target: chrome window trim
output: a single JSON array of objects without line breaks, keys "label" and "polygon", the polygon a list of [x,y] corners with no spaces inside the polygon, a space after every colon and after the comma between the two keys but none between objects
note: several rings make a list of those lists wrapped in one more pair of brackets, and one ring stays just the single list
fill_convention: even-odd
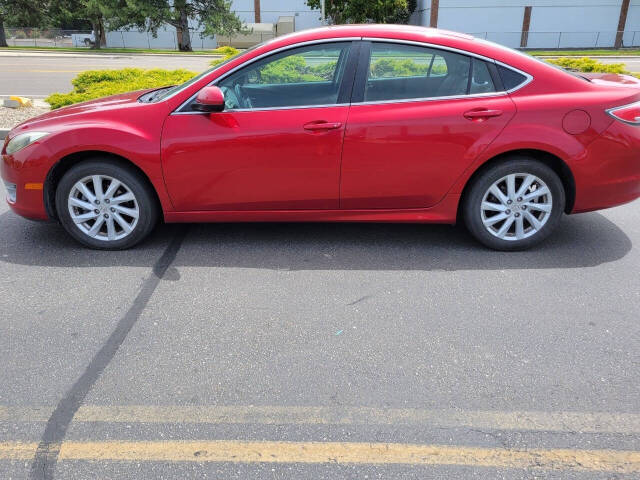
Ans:
[{"label": "chrome window trim", "polygon": [[[329,43],[351,42],[361,40],[361,37],[339,37],[335,38],[331,38],[312,40],[284,46],[264,53],[245,62],[233,68],[202,88],[216,84],[237,71],[268,56],[282,52],[287,50],[316,44]],[[172,112],[170,115],[179,114],[209,114],[206,112],[181,112],[180,110],[192,101],[197,95],[201,89],[193,95]],[[285,109],[319,107],[336,106],[339,104],[331,104],[329,105],[321,105],[286,107],[267,107],[259,110]],[[258,111],[258,109],[236,109],[232,110],[224,110],[225,112],[238,111]]]},{"label": "chrome window trim", "polygon": [[[244,67],[273,54],[295,48],[324,43],[336,43],[345,41],[364,41],[405,44],[438,49],[473,57],[505,67],[526,77],[525,81],[510,90],[477,94],[434,97],[427,97],[403,99],[397,99],[339,104],[313,105],[287,106],[283,107],[266,107],[257,109],[252,108],[224,110],[226,112],[267,111],[274,110],[320,108],[326,108],[334,106],[360,105],[421,102],[445,100],[454,100],[468,98],[477,98],[508,95],[524,87],[533,81],[534,77],[526,72],[492,58],[457,48],[426,42],[378,37],[338,37],[308,41],[285,46],[264,53],[234,68],[217,78],[206,86],[214,85]],[[208,115],[208,112],[188,111],[179,111],[194,100],[199,92],[198,91],[173,111],[170,115]]]},{"label": "chrome window trim", "polygon": [[504,91],[499,92],[491,92],[468,95],[464,94],[462,95],[458,95],[434,97],[425,97],[417,98],[399,99],[383,100],[371,101],[355,102],[350,104],[352,107],[364,105],[389,104],[396,103],[400,104],[405,103],[426,102],[446,100],[455,100],[470,99],[488,97],[501,97],[509,95]]},{"label": "chrome window trim", "polygon": [[[314,108],[342,107],[352,105],[349,103],[341,103],[339,104],[330,104],[308,105],[277,107],[252,108],[232,109],[224,110],[218,113],[253,112],[279,110],[313,109]],[[209,112],[190,111],[180,112],[176,111],[171,113],[171,115],[191,115],[196,114],[198,115],[209,114]]]}]

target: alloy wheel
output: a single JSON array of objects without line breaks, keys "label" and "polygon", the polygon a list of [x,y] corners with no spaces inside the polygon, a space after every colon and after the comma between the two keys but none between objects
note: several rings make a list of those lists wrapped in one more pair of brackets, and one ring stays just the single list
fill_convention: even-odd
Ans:
[{"label": "alloy wheel", "polygon": [[526,173],[512,173],[501,178],[493,183],[485,193],[480,206],[482,223],[489,232],[496,237],[509,241],[515,241],[530,237],[539,232],[549,220],[553,207],[553,200],[551,192],[547,185],[537,176]]},{"label": "alloy wheel", "polygon": [[122,181],[107,175],[91,175],[83,178],[74,184],[70,191],[67,202],[70,215],[77,228],[89,237],[106,242],[123,239],[132,233],[136,227],[140,216],[140,209],[136,198],[132,190]]}]

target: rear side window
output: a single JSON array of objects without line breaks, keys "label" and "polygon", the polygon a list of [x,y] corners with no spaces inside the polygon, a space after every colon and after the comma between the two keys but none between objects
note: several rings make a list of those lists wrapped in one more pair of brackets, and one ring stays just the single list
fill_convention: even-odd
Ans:
[{"label": "rear side window", "polygon": [[446,63],[443,58],[432,50],[420,47],[397,45],[374,44],[372,48],[367,79],[421,77],[428,77],[432,75],[442,76],[447,74],[447,68]]},{"label": "rear side window", "polygon": [[501,65],[497,65],[498,71],[503,84],[504,90],[510,90],[517,87],[523,83],[527,80],[526,76],[509,68],[505,67]]},{"label": "rear side window", "polygon": [[472,79],[470,86],[470,94],[488,93],[496,91],[493,81],[486,62],[473,58]]},{"label": "rear side window", "polygon": [[372,42],[364,92],[364,102],[432,98],[496,92],[492,78],[485,62],[459,53],[413,45],[377,42]]}]

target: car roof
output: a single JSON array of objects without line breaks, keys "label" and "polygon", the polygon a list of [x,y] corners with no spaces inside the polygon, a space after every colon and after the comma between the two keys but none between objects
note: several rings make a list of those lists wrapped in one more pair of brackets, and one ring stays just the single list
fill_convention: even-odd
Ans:
[{"label": "car roof", "polygon": [[445,40],[449,38],[453,38],[469,40],[474,40],[473,36],[467,34],[434,28],[411,25],[389,24],[351,24],[347,25],[334,25],[298,31],[293,33],[276,38],[276,40],[286,40],[292,43],[315,40],[316,39],[335,38],[368,37],[398,39],[419,39],[423,41],[431,41],[435,42],[439,39]]}]

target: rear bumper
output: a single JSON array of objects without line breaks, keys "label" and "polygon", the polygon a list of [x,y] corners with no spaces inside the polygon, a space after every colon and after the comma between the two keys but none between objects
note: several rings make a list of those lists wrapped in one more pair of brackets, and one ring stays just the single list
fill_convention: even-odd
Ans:
[{"label": "rear bumper", "polygon": [[614,121],[600,136],[589,145],[583,158],[575,159],[571,166],[574,176],[576,187],[576,197],[572,213],[578,213],[613,207],[619,205],[630,202],[640,197],[640,127],[629,125]]}]

